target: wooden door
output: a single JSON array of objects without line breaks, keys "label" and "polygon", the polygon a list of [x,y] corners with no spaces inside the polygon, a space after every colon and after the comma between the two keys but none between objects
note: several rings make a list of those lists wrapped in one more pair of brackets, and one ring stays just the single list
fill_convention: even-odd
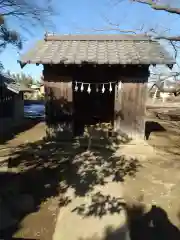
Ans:
[{"label": "wooden door", "polygon": [[124,82],[120,91],[118,91],[118,97],[116,97],[115,103],[116,123],[117,129],[115,130],[126,133],[129,137],[134,138],[144,138],[145,125],[144,121],[145,117],[146,93],[146,83],[137,82],[136,83],[134,79],[134,82]]}]

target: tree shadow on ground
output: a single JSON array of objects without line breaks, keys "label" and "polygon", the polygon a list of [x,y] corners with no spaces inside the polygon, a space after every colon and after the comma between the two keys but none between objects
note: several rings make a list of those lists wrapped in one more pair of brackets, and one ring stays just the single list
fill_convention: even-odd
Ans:
[{"label": "tree shadow on ground", "polygon": [[150,136],[151,133],[154,132],[163,132],[167,130],[160,124],[160,123],[152,121],[147,121],[145,125],[145,136],[146,140],[148,140]]},{"label": "tree shadow on ground", "polygon": [[[58,197],[59,201],[59,207],[67,205],[71,202],[71,198],[65,196],[69,188],[73,189],[75,196],[84,196],[93,190],[95,186],[106,184],[106,178],[111,177],[113,181],[123,181],[127,175],[134,176],[141,166],[137,159],[131,158],[126,159],[126,156],[115,156],[116,148],[103,144],[102,148],[96,148],[92,146],[91,151],[86,151],[87,147],[75,140],[71,142],[64,142],[60,143],[53,141],[41,140],[34,143],[25,144],[21,146],[10,156],[8,165],[9,169],[18,169],[18,173],[0,173],[0,198],[7,208],[11,210],[14,217],[16,218],[17,222],[13,227],[1,232],[1,238],[6,239],[10,239],[17,230],[21,228],[21,222],[24,217],[33,212],[39,211],[41,204],[51,197]],[[18,199],[19,194],[28,194],[33,197],[34,207],[27,212],[23,213],[18,213],[17,208],[14,214],[13,201],[13,199]],[[119,205],[114,203],[119,201],[119,199],[111,199],[109,196],[106,200],[108,200],[112,206],[107,210],[103,209],[106,205],[102,205],[102,211],[105,215],[107,211],[114,212],[118,212]],[[94,209],[97,209],[96,204],[94,201]]]},{"label": "tree shadow on ground", "polygon": [[43,120],[34,119],[36,120],[30,119],[24,119],[22,124],[19,125],[21,126],[17,126],[5,131],[0,134],[0,144],[4,144],[8,141],[13,139],[17,135],[28,130],[32,128],[40,122]]},{"label": "tree shadow on ground", "polygon": [[82,216],[84,217],[88,217],[93,216],[102,218],[104,215],[109,214],[120,213],[124,205],[124,202],[122,198],[114,197],[113,197],[109,195],[105,195],[100,192],[96,192],[96,193],[92,195],[92,199],[90,204],[88,205],[83,204],[79,206],[72,210],[72,211],[76,212]]}]

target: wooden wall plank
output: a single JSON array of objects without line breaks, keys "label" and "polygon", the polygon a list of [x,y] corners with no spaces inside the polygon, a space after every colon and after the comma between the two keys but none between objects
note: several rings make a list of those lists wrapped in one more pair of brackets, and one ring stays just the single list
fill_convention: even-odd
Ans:
[{"label": "wooden wall plank", "polygon": [[146,95],[147,87],[146,83],[123,83],[122,87],[121,96],[121,111],[120,129],[127,133],[130,137],[134,138],[139,137],[144,138],[145,128],[145,113]]},{"label": "wooden wall plank", "polygon": [[116,132],[120,131],[121,125],[120,127],[121,118],[121,114],[122,100],[121,102],[122,87],[121,89],[122,83],[120,82],[116,84],[115,89],[115,94],[114,98],[115,96],[114,103],[114,131]]},{"label": "wooden wall plank", "polygon": [[72,138],[73,134],[73,115],[72,117],[73,109],[73,95],[72,82],[71,78],[69,78],[61,76],[53,76],[49,74],[48,76],[46,73],[45,79],[45,83],[46,103],[46,121],[48,128],[49,135],[56,135],[57,138],[65,139],[68,138]]}]

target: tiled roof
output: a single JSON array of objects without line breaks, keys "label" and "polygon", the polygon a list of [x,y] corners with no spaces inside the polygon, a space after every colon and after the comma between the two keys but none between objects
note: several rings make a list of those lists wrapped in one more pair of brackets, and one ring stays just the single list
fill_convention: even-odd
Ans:
[{"label": "tiled roof", "polygon": [[79,64],[83,63],[106,64],[173,64],[176,62],[161,45],[156,41],[151,40],[149,37],[141,35],[121,35],[115,34],[113,35],[62,35],[58,36],[54,35],[50,35],[46,36],[44,40],[38,42],[34,48],[25,54],[21,56],[20,63],[23,64],[31,63],[48,64],[61,64],[59,63],[68,64]]},{"label": "tiled roof", "polygon": [[22,91],[30,91],[32,90],[15,81],[15,79],[14,79],[8,75],[3,73],[0,73],[0,86],[4,86],[9,90],[17,94]]},{"label": "tiled roof", "polygon": [[0,77],[0,86],[4,86],[9,90],[13,92],[18,94],[20,91],[20,86],[17,84],[13,78],[5,74],[2,74],[1,72]]}]

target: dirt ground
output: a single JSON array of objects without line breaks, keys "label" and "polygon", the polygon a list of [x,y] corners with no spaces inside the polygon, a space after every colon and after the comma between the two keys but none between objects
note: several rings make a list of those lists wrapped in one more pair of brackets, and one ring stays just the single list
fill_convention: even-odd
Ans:
[{"label": "dirt ground", "polygon": [[[20,193],[21,194],[27,194],[33,197],[33,211],[29,214],[19,213],[14,217],[17,221],[17,226],[10,228],[5,231],[0,232],[0,238],[5,239],[39,239],[48,240],[52,239],[56,221],[56,217],[58,210],[58,196],[54,196],[50,194],[44,195],[44,189],[42,189],[41,183],[45,181],[45,177],[47,182],[51,183],[52,179],[52,176],[50,180],[49,175],[40,174],[29,172],[25,177],[20,175],[13,175],[9,177],[7,175],[7,182],[5,178],[6,183],[3,181],[4,188],[11,188],[14,193],[15,191],[15,196]],[[0,145],[0,170],[4,169],[4,163],[3,159],[6,159],[13,156],[13,161],[16,161],[16,154],[14,157],[14,152],[17,152],[19,148],[21,149],[23,145],[32,144],[40,141],[45,135],[45,125],[42,121],[42,123],[36,123],[33,127],[18,134],[12,139],[3,144]],[[27,160],[32,160],[33,154],[33,149],[31,153]],[[20,172],[16,165],[16,162],[12,164],[14,168]],[[21,172],[27,171],[24,168]],[[24,203],[29,205],[30,203]]]},{"label": "dirt ground", "polygon": [[[140,199],[149,209],[154,205],[158,206],[166,212],[171,223],[180,228],[180,187],[179,189],[180,181],[180,173],[179,175],[180,167],[180,118],[179,121],[161,120],[156,117],[156,113],[159,112],[163,113],[168,110],[161,107],[151,108],[147,110],[147,125],[149,125],[152,131],[148,137],[147,143],[154,148],[154,153],[147,153],[147,157],[141,161],[142,166],[133,179],[128,177],[124,183],[126,194],[127,199],[135,199],[135,203]],[[176,112],[180,112],[179,108],[175,109],[169,108],[167,109]],[[165,113],[164,117],[167,119],[167,114]]]},{"label": "dirt ground", "polygon": [[[141,166],[133,176],[126,176],[124,183],[125,193],[127,199],[141,199],[149,208],[153,205],[161,207],[168,215],[170,221],[178,227],[180,226],[180,187],[179,189],[180,181],[180,121],[160,120],[155,116],[155,112],[162,110],[162,106],[159,110],[155,108],[147,110],[147,125],[150,130],[150,135],[149,132],[147,142],[154,150],[153,154],[147,154],[147,157],[140,161]],[[36,150],[38,145],[41,145],[41,139],[45,134],[44,123],[39,123],[32,128],[20,134],[13,139],[0,146],[0,159],[1,161],[11,155],[11,153],[24,145],[36,143],[36,149],[32,148],[28,154],[26,161],[31,161],[30,167],[26,165],[26,168],[30,169],[28,175],[22,178],[24,184],[20,184],[25,192],[33,195],[36,207],[37,205],[39,209],[20,218],[20,226],[17,230],[12,232],[13,237],[26,238],[30,238],[46,240],[51,240],[54,229],[56,220],[57,212],[59,208],[60,200],[60,194],[58,190],[59,183],[55,182],[54,177],[57,172],[46,172],[45,174],[40,172],[36,164],[36,171],[33,170],[33,161],[36,157]],[[41,158],[48,159],[48,145],[47,148],[47,152]],[[22,168],[19,163],[15,164],[16,168]],[[21,160],[27,156],[21,153]],[[52,188],[48,190],[48,185],[53,185],[53,191]],[[44,194],[44,188],[47,184],[47,188]],[[33,190],[37,187],[37,191]],[[24,190],[24,185],[26,189]]]}]

